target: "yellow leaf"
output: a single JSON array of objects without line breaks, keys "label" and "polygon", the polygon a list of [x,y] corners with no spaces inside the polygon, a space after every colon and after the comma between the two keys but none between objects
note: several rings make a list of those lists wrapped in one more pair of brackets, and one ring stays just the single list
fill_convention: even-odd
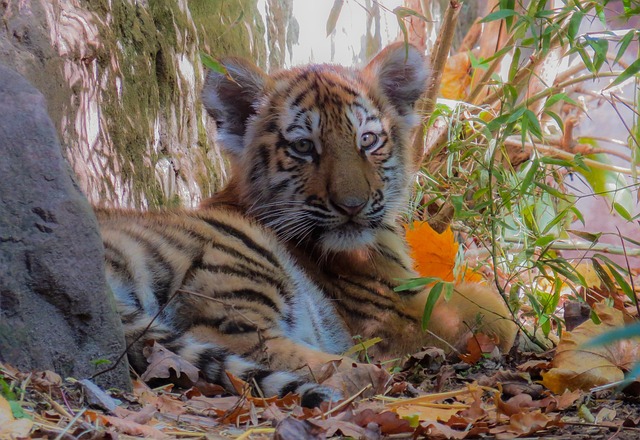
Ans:
[{"label": "yellow leaf", "polygon": [[449,227],[440,234],[433,230],[427,222],[414,221],[412,225],[406,227],[406,238],[409,245],[412,257],[414,261],[416,271],[423,277],[436,277],[440,278],[444,281],[456,281],[479,282],[483,280],[482,276],[470,270],[466,270],[461,280],[454,280],[454,267],[459,245],[455,240],[453,233]]},{"label": "yellow leaf", "polygon": [[596,336],[605,332],[624,325],[622,312],[606,306],[602,303],[598,303],[594,307],[602,323],[598,325],[590,320],[583,323],[570,332],[564,332],[552,363],[554,368],[543,374],[543,384],[553,392],[559,394],[567,389],[572,390],[580,389],[587,390],[593,387],[619,381],[624,378],[624,371],[628,371],[631,367],[640,357],[640,344],[637,340],[625,340],[606,346],[583,348],[584,344]]},{"label": "yellow leaf", "polygon": [[438,406],[408,405],[393,407],[392,410],[402,418],[411,422],[416,417],[421,421],[441,421],[445,422],[449,420],[449,418],[467,407],[466,405],[442,405]]}]

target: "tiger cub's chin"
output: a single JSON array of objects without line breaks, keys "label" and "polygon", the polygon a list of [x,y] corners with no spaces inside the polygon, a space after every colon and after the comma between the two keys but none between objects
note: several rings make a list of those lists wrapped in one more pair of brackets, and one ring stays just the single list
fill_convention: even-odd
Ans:
[{"label": "tiger cub's chin", "polygon": [[373,230],[369,229],[339,229],[329,231],[322,234],[319,240],[320,245],[323,251],[328,252],[339,252],[359,250],[371,247],[375,241],[375,234]]}]

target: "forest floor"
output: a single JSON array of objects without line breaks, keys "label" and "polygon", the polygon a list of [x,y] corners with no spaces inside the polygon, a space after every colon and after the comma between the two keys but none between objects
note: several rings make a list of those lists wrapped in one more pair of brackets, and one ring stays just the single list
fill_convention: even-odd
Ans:
[{"label": "forest floor", "polygon": [[336,438],[371,439],[433,438],[438,439],[494,438],[499,439],[523,438],[578,439],[640,439],[640,385],[637,381],[623,391],[613,388],[599,390],[553,393],[544,386],[541,373],[552,369],[554,353],[513,353],[503,357],[496,352],[462,362],[448,362],[440,349],[426,349],[408,358],[401,369],[393,375],[378,366],[358,364],[347,373],[329,374],[326,383],[341,387],[350,397],[344,401],[311,410],[300,407],[298,397],[290,395],[281,399],[252,397],[248,394],[249,386],[236,378],[236,390],[242,397],[225,394],[220,387],[203,382],[187,363],[156,344],[150,348],[151,364],[144,377],[157,382],[160,377],[179,376],[179,385],[171,384],[154,388],[137,378],[131,392],[112,390],[106,392],[87,380],[63,379],[53,372],[25,373],[0,364],[0,439],[35,438],[62,439],[118,439],[134,437],[161,438],[254,439],[274,438],[288,440]]}]

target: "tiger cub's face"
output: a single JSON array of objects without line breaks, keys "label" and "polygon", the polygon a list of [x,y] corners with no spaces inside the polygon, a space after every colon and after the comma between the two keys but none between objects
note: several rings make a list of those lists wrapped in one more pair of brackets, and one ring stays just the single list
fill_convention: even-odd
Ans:
[{"label": "tiger cub's face", "polygon": [[228,74],[210,72],[203,93],[204,105],[217,122],[218,140],[231,155],[233,171],[232,183],[239,189],[242,206],[262,223],[271,228],[284,240],[299,244],[309,240],[329,252],[361,249],[374,243],[376,231],[393,226],[399,211],[406,207],[411,165],[411,136],[417,119],[413,112],[415,102],[424,90],[428,72],[423,56],[415,47],[396,44],[386,48],[361,71],[333,65],[312,65],[278,72],[270,76],[244,60],[231,58],[222,61]]}]

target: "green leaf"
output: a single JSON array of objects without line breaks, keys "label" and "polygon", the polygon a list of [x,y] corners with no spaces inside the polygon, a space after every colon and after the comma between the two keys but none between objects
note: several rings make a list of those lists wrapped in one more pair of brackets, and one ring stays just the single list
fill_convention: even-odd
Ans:
[{"label": "green leaf", "polygon": [[613,291],[617,290],[615,285],[613,281],[607,272],[598,260],[592,257],[591,261],[595,272],[598,277],[605,286],[608,291]]},{"label": "green leaf", "polygon": [[584,217],[582,213],[574,206],[573,206],[569,208],[571,212],[573,212],[576,217],[582,224],[584,226],[586,225]]},{"label": "green leaf", "polygon": [[14,418],[18,419],[23,418],[31,418],[29,414],[25,413],[22,407],[18,401],[10,400],[8,402],[12,412]]},{"label": "green leaf", "polygon": [[590,242],[594,243],[598,242],[603,233],[592,233],[584,231],[568,229],[567,232],[571,233]]},{"label": "green leaf", "polygon": [[539,120],[533,111],[526,109],[524,113],[524,118],[526,118],[529,122],[528,126],[530,131],[537,137],[542,139],[542,132]]},{"label": "green leaf", "polygon": [[590,57],[583,46],[576,46],[576,52],[578,53],[586,67],[590,72],[594,73],[597,71],[596,70]]},{"label": "green leaf", "polygon": [[554,235],[550,234],[551,235],[545,235],[538,238],[534,243],[534,247],[538,247],[543,248],[545,247],[554,241],[555,241],[556,237]]},{"label": "green leaf", "polygon": [[570,42],[575,41],[576,37],[578,33],[581,22],[584,15],[581,11],[575,11],[571,17],[569,23],[567,31]]},{"label": "green leaf", "polygon": [[220,63],[207,54],[203,53],[200,53],[201,63],[207,68],[213,71],[226,75],[227,71],[225,67]]},{"label": "green leaf", "polygon": [[326,35],[328,36],[334,31],[344,3],[344,0],[335,0],[326,23]]},{"label": "green leaf", "polygon": [[537,186],[546,192],[558,198],[563,199],[565,198],[565,194],[564,194],[555,188],[552,187],[546,184],[540,182],[534,181],[534,185]]},{"label": "green leaf", "polygon": [[[633,195],[623,174],[618,172],[591,167],[589,171],[579,169],[575,170],[582,175],[591,186],[595,194],[603,196],[612,203],[613,208],[624,218],[628,220],[631,218],[629,213],[633,212],[634,206]],[[602,153],[585,156],[591,159],[606,164],[610,164],[609,158]]]},{"label": "green leaf", "polygon": [[562,167],[566,167],[573,168],[573,163],[570,161],[563,159],[556,158],[545,156],[544,156],[540,158],[540,162],[544,164],[553,165]]},{"label": "green leaf", "polygon": [[519,47],[516,47],[513,54],[512,59],[509,70],[508,77],[508,81],[512,82],[514,79],[518,71],[520,62],[521,50]]},{"label": "green leaf", "polygon": [[603,64],[606,60],[606,56],[608,51],[608,40],[601,38],[596,38],[586,37],[585,41],[594,51],[593,66],[596,71],[599,71]]},{"label": "green leaf", "polygon": [[551,96],[546,100],[545,104],[545,108],[551,106],[560,101],[564,101],[573,105],[577,105],[579,104],[565,93],[558,93]]},{"label": "green leaf", "polygon": [[632,221],[633,219],[631,214],[624,206],[619,203],[614,201],[613,203],[612,201],[612,206],[617,213],[623,218],[628,221]]},{"label": "green leaf", "polygon": [[616,281],[620,288],[628,298],[635,302],[636,298],[635,297],[635,293],[629,284],[623,276],[609,263],[605,262],[606,265],[609,269],[612,275]]},{"label": "green leaf", "polygon": [[499,10],[492,13],[483,18],[480,22],[481,23],[491,22],[492,21],[504,19],[509,17],[518,16],[518,12],[512,9],[502,9],[504,10]]},{"label": "green leaf", "polygon": [[534,177],[539,166],[539,162],[538,158],[534,158],[529,164],[529,167],[521,183],[519,192],[521,196],[525,194],[528,190],[532,183]]},{"label": "green leaf", "polygon": [[406,281],[405,283],[394,288],[394,291],[397,292],[414,289],[428,285],[441,280],[440,278],[436,277],[424,277],[420,278],[416,278]]},{"label": "green leaf", "polygon": [[623,339],[628,339],[640,336],[640,322],[623,327],[613,329],[597,336],[583,345],[583,347],[592,347],[610,344],[611,343]]},{"label": "green leaf", "polygon": [[434,285],[431,289],[428,296],[425,306],[422,318],[422,329],[423,331],[427,329],[432,313],[436,303],[440,296],[443,290],[445,283],[439,282]]},{"label": "green leaf", "polygon": [[515,122],[516,121],[527,111],[526,107],[521,106],[523,107],[520,107],[510,115],[508,116],[507,123]]},{"label": "green leaf", "polygon": [[628,32],[627,32],[618,44],[620,46],[617,53],[615,59],[616,64],[621,58],[624,54],[626,50],[636,34],[637,30],[632,30]]},{"label": "green leaf", "polygon": [[451,203],[454,208],[454,212],[456,216],[459,216],[464,210],[464,197],[461,195],[451,195],[450,199]]},{"label": "green leaf", "polygon": [[342,354],[345,356],[351,356],[356,353],[365,352],[370,348],[375,345],[383,341],[383,339],[379,337],[375,337],[364,341],[360,342],[354,345]]},{"label": "green leaf", "polygon": [[605,90],[618,85],[640,72],[640,59],[636,59],[633,63],[626,68],[618,77],[616,77],[612,83],[603,90]]}]

